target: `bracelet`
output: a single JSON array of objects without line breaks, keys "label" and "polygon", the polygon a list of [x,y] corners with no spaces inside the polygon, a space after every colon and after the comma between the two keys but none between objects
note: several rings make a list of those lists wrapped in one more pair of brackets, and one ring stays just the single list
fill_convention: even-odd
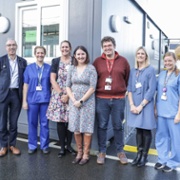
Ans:
[{"label": "bracelet", "polygon": [[142,102],[140,105],[144,108],[145,104]]}]

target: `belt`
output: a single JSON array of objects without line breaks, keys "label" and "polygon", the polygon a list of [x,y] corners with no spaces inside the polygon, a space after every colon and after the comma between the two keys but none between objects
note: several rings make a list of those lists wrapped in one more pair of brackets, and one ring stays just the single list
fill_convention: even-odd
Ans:
[{"label": "belt", "polygon": [[19,89],[17,88],[9,88],[10,91],[17,91]]}]

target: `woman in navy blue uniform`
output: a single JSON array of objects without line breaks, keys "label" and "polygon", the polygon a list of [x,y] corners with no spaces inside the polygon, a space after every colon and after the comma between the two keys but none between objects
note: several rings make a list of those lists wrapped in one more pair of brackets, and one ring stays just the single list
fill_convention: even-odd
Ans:
[{"label": "woman in navy blue uniform", "polygon": [[33,154],[37,149],[38,133],[38,121],[39,119],[40,129],[40,147],[42,151],[45,155],[49,153],[49,129],[48,120],[46,116],[46,112],[48,107],[51,92],[50,91],[51,86],[50,83],[50,65],[45,63],[44,62],[44,58],[46,54],[46,50],[44,47],[40,46],[36,46],[34,50],[34,54],[36,58],[36,62],[29,65],[27,67],[24,73],[24,77],[23,98],[23,108],[27,110],[28,120],[28,152],[29,154]]}]

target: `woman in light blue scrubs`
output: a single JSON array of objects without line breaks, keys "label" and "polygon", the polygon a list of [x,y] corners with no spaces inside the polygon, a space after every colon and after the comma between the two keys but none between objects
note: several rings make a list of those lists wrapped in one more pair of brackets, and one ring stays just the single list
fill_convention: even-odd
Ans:
[{"label": "woman in light blue scrubs", "polygon": [[51,92],[50,91],[51,86],[50,83],[50,65],[45,63],[44,62],[44,58],[46,54],[46,50],[44,47],[40,46],[36,46],[34,50],[34,54],[36,58],[36,62],[29,65],[27,67],[24,73],[24,77],[23,98],[23,108],[27,110],[28,120],[28,153],[31,154],[35,153],[37,149],[38,135],[38,121],[39,119],[40,129],[40,148],[44,154],[48,154],[49,152],[49,133],[48,120],[46,116],[46,112],[48,107]]},{"label": "woman in light blue scrubs", "polygon": [[155,169],[161,169],[165,172],[170,172],[180,165],[180,142],[179,138],[180,136],[180,73],[176,66],[176,58],[174,52],[167,52],[164,56],[164,65],[166,70],[162,71],[158,77],[157,94],[157,101],[156,106],[157,110],[158,124],[156,135],[156,148],[158,152],[158,161],[155,165]]}]

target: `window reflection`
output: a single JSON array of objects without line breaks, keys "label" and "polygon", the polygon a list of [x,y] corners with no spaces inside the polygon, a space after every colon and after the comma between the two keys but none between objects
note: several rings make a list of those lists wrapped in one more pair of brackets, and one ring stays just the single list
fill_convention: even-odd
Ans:
[{"label": "window reflection", "polygon": [[33,48],[36,44],[37,25],[37,11],[36,9],[32,9],[30,10],[24,10],[22,16],[22,51],[23,57],[33,57]]},{"label": "window reflection", "polygon": [[41,28],[41,45],[42,45],[46,48],[47,52],[47,57],[56,57],[58,52],[59,38],[59,32],[60,12],[60,6],[53,6],[51,7],[43,7],[42,10]]}]

